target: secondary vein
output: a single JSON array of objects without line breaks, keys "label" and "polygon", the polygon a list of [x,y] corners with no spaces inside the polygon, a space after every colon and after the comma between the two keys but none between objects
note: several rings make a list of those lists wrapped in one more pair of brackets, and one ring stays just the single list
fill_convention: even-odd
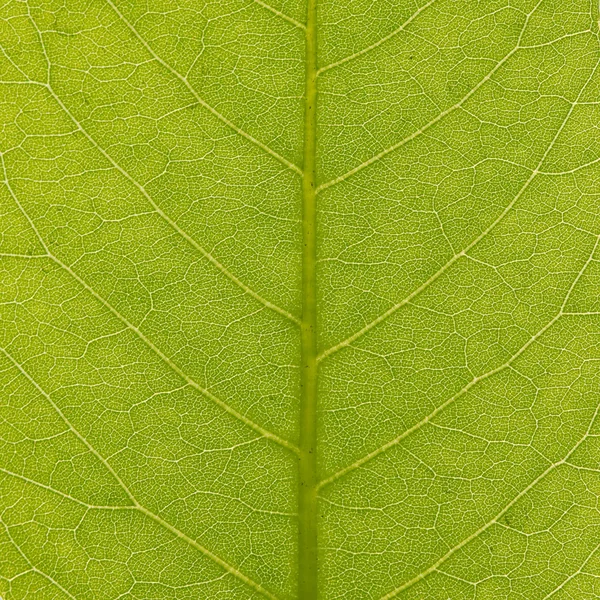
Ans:
[{"label": "secondary vein", "polygon": [[186,77],[180,73],[168,63],[159,56],[145,39],[121,12],[112,0],[106,0],[117,16],[157,62],[183,83],[188,90],[197,101],[201,105],[210,112],[222,122],[242,136],[272,156],[288,168],[302,176],[301,170],[293,163],[259,140],[236,125],[204,100],[190,83]]},{"label": "secondary vein", "polygon": [[69,420],[52,398],[10,353],[4,348],[0,348],[1,352],[37,390],[50,404],[69,429],[107,469],[132,503],[132,508],[138,511],[193,547],[235,577],[270,600],[280,600],[272,593],[229,563],[158,515],[145,507],[140,503],[123,480],[113,468],[106,458],[101,454],[94,447]]},{"label": "secondary vein", "polygon": [[210,262],[214,266],[246,293],[266,307],[298,325],[299,321],[294,315],[263,297],[238,278],[171,218],[160,207],[149,194],[145,187],[118,163],[113,158],[90,134],[76,118],[51,86],[43,84],[57,103],[78,130],[111,165],[131,183],[132,183],[150,204],[158,215],[189,244]]},{"label": "secondary vein", "polygon": [[67,273],[80,285],[106,308],[143,342],[170,368],[189,385],[229,414],[264,437],[298,455],[299,451],[294,444],[259,425],[216,396],[197,382],[185,372],[144,334],[141,329],[131,322],[83,279],[67,264],[62,261],[50,251],[49,247],[31,218],[18,199],[10,183],[2,154],[0,154],[0,171],[4,178],[0,180],[5,186],[19,209],[31,227],[34,234],[47,254],[43,257],[53,261],[56,265]]}]

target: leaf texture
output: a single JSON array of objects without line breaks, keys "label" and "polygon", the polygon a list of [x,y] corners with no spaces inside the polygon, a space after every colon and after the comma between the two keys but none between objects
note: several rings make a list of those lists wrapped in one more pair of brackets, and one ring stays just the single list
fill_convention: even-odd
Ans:
[{"label": "leaf texture", "polygon": [[422,600],[585,600],[600,597],[600,136],[600,13],[594,0],[0,0],[0,595],[3,600],[261,600]]}]

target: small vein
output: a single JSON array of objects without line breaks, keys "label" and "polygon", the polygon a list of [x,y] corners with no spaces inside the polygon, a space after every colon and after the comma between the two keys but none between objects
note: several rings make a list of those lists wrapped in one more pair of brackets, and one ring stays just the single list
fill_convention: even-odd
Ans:
[{"label": "small vein", "polygon": [[435,273],[420,286],[399,302],[380,315],[375,319],[347,338],[335,345],[324,351],[317,358],[318,363],[345,347],[349,346],[358,339],[406,305],[423,292],[451,267],[455,263],[477,244],[486,235],[500,223],[509,212],[530,184],[536,172],[534,170],[518,193],[491,225],[487,228],[468,245],[464,249],[457,253]]},{"label": "small vein", "polygon": [[92,288],[67,265],[51,253],[48,247],[34,223],[22,206],[9,183],[3,158],[0,153],[0,163],[4,172],[4,182],[10,194],[27,220],[43,248],[47,253],[47,258],[51,260],[64,270],[95,298],[100,302],[143,342],[166,364],[180,377],[192,387],[228,413],[264,437],[285,448],[297,455],[299,451],[295,445],[288,441],[267,430],[230,406],[194,380],[156,346],[146,335]]},{"label": "small vein", "polygon": [[578,282],[591,263],[600,243],[600,236],[597,236],[591,253],[573,281],[567,292],[559,310],[555,316],[537,332],[529,338],[523,346],[505,362],[497,367],[485,373],[475,377],[458,392],[437,407],[420,421],[396,437],[380,447],[320,482],[317,486],[319,490],[359,468],[398,444],[409,436],[423,427],[447,407],[452,404],[479,383],[497,374],[510,367],[515,360],[519,357],[537,340],[546,332],[562,317],[567,315],[564,310]]},{"label": "small vein", "polygon": [[359,57],[380,46],[400,33],[423,12],[438,0],[429,0],[426,4],[422,6],[414,13],[401,25],[387,35],[371,45],[361,50],[338,61],[318,69],[317,76],[329,70],[339,66]]},{"label": "small vein", "polygon": [[592,70],[589,77],[581,88],[576,101],[572,103],[566,115],[535,168],[515,196],[498,217],[466,247],[455,255],[419,287],[402,300],[359,330],[344,340],[324,351],[317,358],[318,363],[341,349],[348,346],[407,304],[425,290],[462,257],[464,256],[486,236],[503,220],[540,172],[542,166],[570,118],[576,106],[579,99],[596,72],[600,63],[599,61]]},{"label": "small vein", "polygon": [[422,134],[445,117],[459,108],[483,86],[521,47],[520,43],[528,25],[530,18],[543,0],[539,0],[535,7],[526,17],[523,28],[520,33],[515,47],[489,71],[460,101],[441,112],[436,117],[420,128],[402,140],[383,150],[369,159],[343,174],[329,181],[318,186],[315,193],[319,193],[332,186],[345,180],[413,140]]},{"label": "small vein", "polygon": [[220,399],[207,389],[203,387],[188,375],[175,363],[166,355],[138,328],[122,315],[110,304],[64,263],[54,256],[50,255],[52,260],[65,270],[89,292],[117,317],[125,326],[133,332],[168,365],[171,369],[191,386],[224,410],[225,411],[258,433],[265,438],[270,440],[287,449],[295,454],[299,452],[295,445],[288,441],[267,430],[236,410]]},{"label": "small vein", "polygon": [[87,503],[57,489],[50,486],[29,478],[25,476],[0,467],[0,472],[12,477],[19,479],[29,484],[40,488],[71,501],[88,509],[107,510],[132,510],[136,509],[135,505],[124,506],[112,505],[95,505]]},{"label": "small vein", "polygon": [[0,258],[13,258],[28,259],[32,259],[47,258],[46,254],[39,255],[33,254],[28,254],[8,253],[0,253]]},{"label": "small vein", "polygon": [[218,269],[232,281],[252,297],[268,308],[280,314],[300,326],[300,320],[292,314],[264,298],[241,281],[188,234],[159,207],[148,193],[145,188],[124,169],[100,146],[77,120],[54,91],[50,84],[50,62],[44,46],[42,37],[31,16],[28,16],[35,30],[43,52],[48,68],[47,82],[27,81],[22,83],[45,87],[76,127],[97,150],[125,177],[137,188],[153,207],[156,212],[179,234]]},{"label": "small vein", "polygon": [[51,397],[33,378],[5,348],[0,347],[0,351],[36,389],[50,404],[69,429],[107,469],[119,484],[131,501],[133,506],[137,503],[129,490],[122,480],[112,467],[71,423],[57,404],[53,401]]},{"label": "small vein", "polygon": [[256,582],[187,535],[139,503],[127,486],[108,462],[86,439],[71,423],[51,397],[13,357],[6,349],[0,347],[0,351],[4,354],[21,373],[51,405],[70,430],[108,470],[118,483],[130,500],[134,508],[158,524],[199,551],[221,567],[253,589],[271,600],[280,600]]},{"label": "small vein", "polygon": [[585,568],[592,558],[600,548],[600,543],[595,546],[590,554],[586,558],[582,565],[573,573],[568,577],[556,588],[544,597],[542,600],[547,600],[552,597],[558,592],[562,589],[572,580],[577,576],[583,573],[583,569]]},{"label": "small vein", "polygon": [[590,167],[600,162],[600,157],[592,160],[572,168],[572,169],[560,171],[548,171],[540,172],[540,174],[550,176],[562,176],[572,174]]},{"label": "small vein", "polygon": [[[78,600],[70,592],[49,575],[35,566],[14,540],[7,525],[0,519],[0,520],[10,541],[13,546],[30,568],[30,572],[36,573],[48,581],[72,600]],[[15,577],[15,579],[21,575],[25,574],[23,572]]]},{"label": "small vein", "polygon": [[499,521],[504,514],[539,483],[558,467],[566,463],[570,457],[577,449],[588,437],[600,411],[600,405],[598,405],[591,420],[586,432],[582,437],[569,451],[564,458],[552,464],[547,468],[531,482],[500,511],[493,518],[452,548],[438,560],[425,570],[392,591],[384,595],[380,600],[389,600],[395,597],[401,592],[411,587],[435,571],[452,556],[458,551]]},{"label": "small vein", "polygon": [[261,0],[252,0],[257,4],[261,6],[266,9],[272,13],[285,20],[304,31],[306,31],[306,26],[302,23],[271,6]]},{"label": "small vein", "polygon": [[302,176],[302,171],[298,166],[291,162],[268,146],[240,128],[210,105],[204,100],[200,96],[193,86],[189,83],[188,79],[176,70],[159,56],[155,52],[150,45],[139,33],[121,12],[112,0],[107,0],[108,3],[130,31],[159,64],[160,64],[185,85],[188,90],[194,97],[198,103],[210,112],[222,122],[242,136],[275,158],[281,163],[293,171]]},{"label": "small vein", "polygon": [[447,407],[452,404],[476,385],[509,367],[529,346],[552,326],[563,313],[560,313],[555,317],[533,336],[531,336],[525,345],[521,347],[517,353],[507,361],[498,367],[474,378],[468,383],[456,394],[449,398],[430,413],[414,425],[393,439],[366,455],[320,482],[317,489],[321,489],[366,464],[393,447],[397,446],[403,440],[422,428]]},{"label": "small vein", "polygon": [[271,600],[279,600],[279,598],[267,590],[262,586],[228,563],[200,544],[195,540],[179,530],[163,519],[159,516],[146,509],[142,506],[138,506],[138,509],[149,518],[155,521],[176,536],[195,548],[221,566],[225,570],[265,597]]},{"label": "small vein", "polygon": [[39,84],[46,88],[75,126],[84,136],[110,163],[113,167],[135,186],[151,205],[157,214],[175,231],[182,237],[196,250],[228,278],[246,293],[266,307],[300,326],[300,320],[289,312],[261,296],[240,280],[211,254],[206,250],[191,236],[163,211],[150,195],[142,184],[141,184],[113,159],[111,155],[102,147],[93,138],[74,116],[49,84]]}]

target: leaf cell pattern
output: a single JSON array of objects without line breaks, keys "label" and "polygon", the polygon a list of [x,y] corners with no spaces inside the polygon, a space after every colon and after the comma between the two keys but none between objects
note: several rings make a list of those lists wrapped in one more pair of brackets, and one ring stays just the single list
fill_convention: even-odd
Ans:
[{"label": "leaf cell pattern", "polygon": [[0,596],[5,600],[367,599],[372,600],[590,600],[600,596],[600,300],[600,27],[597,0],[0,0]]}]

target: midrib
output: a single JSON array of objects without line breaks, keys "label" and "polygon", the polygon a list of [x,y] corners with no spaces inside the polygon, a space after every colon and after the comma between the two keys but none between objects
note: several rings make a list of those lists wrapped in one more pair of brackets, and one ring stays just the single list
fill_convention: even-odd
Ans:
[{"label": "midrib", "polygon": [[315,600],[317,595],[317,458],[317,314],[316,277],[316,119],[317,38],[316,21],[317,0],[308,0],[306,27],[306,49],[304,145],[302,191],[302,235],[303,239],[302,268],[301,378],[299,493],[299,599],[304,600]]}]

